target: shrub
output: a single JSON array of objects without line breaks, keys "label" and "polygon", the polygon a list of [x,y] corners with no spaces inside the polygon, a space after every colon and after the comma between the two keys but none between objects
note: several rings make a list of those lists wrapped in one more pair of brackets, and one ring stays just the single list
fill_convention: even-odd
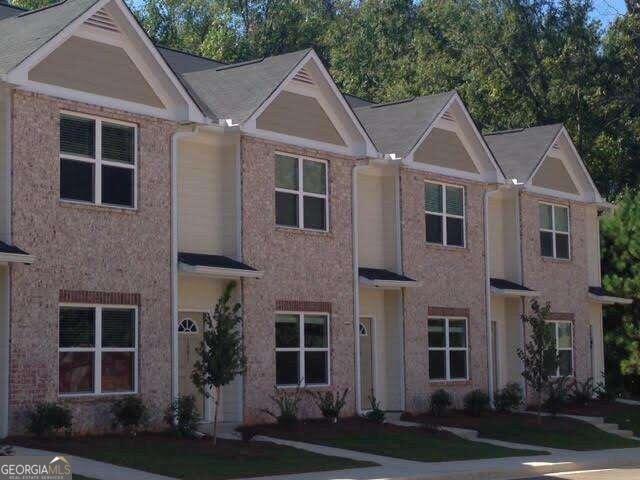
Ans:
[{"label": "shrub", "polygon": [[483,413],[489,410],[490,404],[490,400],[488,395],[481,390],[477,389],[467,393],[464,397],[464,408],[470,415],[475,416],[479,416]]},{"label": "shrub", "polygon": [[293,392],[281,389],[275,388],[275,393],[269,397],[276,405],[279,411],[278,413],[274,413],[267,409],[264,409],[263,412],[269,415],[277,420],[278,424],[285,426],[290,426],[296,423],[298,419],[298,414],[299,404],[302,399],[302,392],[299,384]]},{"label": "shrub", "polygon": [[432,415],[437,416],[443,416],[452,404],[452,400],[451,396],[448,392],[443,389],[439,389],[431,395],[430,404],[430,411]]},{"label": "shrub", "polygon": [[62,430],[67,434],[71,434],[72,422],[72,413],[68,407],[54,402],[38,403],[34,409],[28,413],[28,419],[27,430],[31,433],[40,436]]},{"label": "shrub", "polygon": [[518,408],[523,402],[523,394],[521,384],[512,381],[496,393],[494,401],[496,410],[503,412],[507,412]]},{"label": "shrub", "polygon": [[370,396],[369,399],[371,408],[365,415],[366,419],[374,423],[383,423],[385,419],[386,414],[381,408],[381,404],[374,396]]},{"label": "shrub", "polygon": [[14,455],[13,447],[9,445],[6,445],[0,444],[0,457],[6,456],[10,456]]},{"label": "shrub", "polygon": [[547,397],[543,404],[544,408],[550,412],[555,417],[567,403],[570,397],[570,388],[569,377],[559,377],[549,381],[547,387]]},{"label": "shrub", "polygon": [[250,442],[258,433],[257,428],[251,425],[241,425],[235,429],[241,436],[242,442]]},{"label": "shrub", "polygon": [[199,414],[196,408],[196,402],[194,396],[190,395],[188,396],[181,396],[172,402],[167,409],[165,416],[165,420],[176,432],[180,436],[192,436],[196,430],[199,419]]},{"label": "shrub", "polygon": [[336,393],[334,397],[333,391],[319,392],[311,392],[309,393],[320,410],[324,418],[331,420],[329,421],[337,422],[341,411],[346,403],[346,397],[349,391],[346,387],[342,394]]},{"label": "shrub", "polygon": [[140,398],[136,396],[127,396],[115,401],[111,408],[111,412],[114,418],[112,424],[113,428],[121,427],[133,434],[146,422],[148,416],[148,412],[146,407]]},{"label": "shrub", "polygon": [[621,392],[618,388],[612,387],[601,382],[596,385],[595,393],[598,399],[599,400],[605,402],[613,402],[616,398],[620,397]]},{"label": "shrub", "polygon": [[596,394],[596,387],[593,378],[589,378],[582,382],[576,381],[574,387],[573,391],[571,395],[571,401],[576,404],[583,406],[587,404],[592,401]]}]

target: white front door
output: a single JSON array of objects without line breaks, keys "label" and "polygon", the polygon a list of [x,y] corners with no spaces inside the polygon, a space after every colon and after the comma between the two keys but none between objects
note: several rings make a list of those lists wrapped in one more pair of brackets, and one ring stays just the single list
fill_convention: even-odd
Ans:
[{"label": "white front door", "polygon": [[360,384],[361,400],[360,404],[361,410],[368,410],[372,407],[370,398],[374,396],[373,367],[373,332],[372,328],[373,324],[371,317],[361,317],[359,326],[360,364]]}]

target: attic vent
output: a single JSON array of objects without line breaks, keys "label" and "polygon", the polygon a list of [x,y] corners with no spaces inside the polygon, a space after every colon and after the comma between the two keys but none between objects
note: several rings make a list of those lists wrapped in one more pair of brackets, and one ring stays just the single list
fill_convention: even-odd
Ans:
[{"label": "attic vent", "polygon": [[447,112],[444,112],[441,118],[450,121],[455,121],[453,114],[449,111],[445,111]]},{"label": "attic vent", "polygon": [[552,147],[553,150],[559,150],[559,146],[557,142],[553,144]]},{"label": "attic vent", "polygon": [[310,75],[308,73],[304,68],[301,68],[296,74],[293,78],[293,80],[312,85],[314,84],[314,82]]},{"label": "attic vent", "polygon": [[88,25],[105,30],[115,32],[120,32],[117,26],[109,14],[102,9],[100,9],[91,17],[85,22]]}]

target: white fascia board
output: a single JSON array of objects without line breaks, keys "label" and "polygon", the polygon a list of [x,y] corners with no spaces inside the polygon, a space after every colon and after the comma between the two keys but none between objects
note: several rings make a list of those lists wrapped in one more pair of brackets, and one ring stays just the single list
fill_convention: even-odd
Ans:
[{"label": "white fascia board", "polygon": [[31,264],[35,261],[35,257],[31,255],[27,254],[0,253],[0,263],[14,263]]},{"label": "white fascia board", "polygon": [[462,171],[415,161],[413,159],[413,154],[412,154],[403,160],[403,164],[407,167],[413,169],[436,174],[450,177],[454,179],[461,179],[486,183],[494,183],[495,179],[485,177],[480,174],[471,172]]},{"label": "white fascia board", "polygon": [[263,277],[264,273],[263,271],[248,270],[227,268],[218,267],[198,266],[189,265],[181,262],[179,262],[179,269],[181,273],[192,275],[206,276],[216,278],[224,278],[228,279],[243,278],[254,278],[258,279]]},{"label": "white fascia board", "polygon": [[529,290],[528,291],[516,289],[500,289],[495,287],[491,287],[491,293],[497,296],[512,297],[537,297],[541,296],[541,292]]},{"label": "white fascia board", "polygon": [[364,288],[394,289],[409,288],[414,288],[418,287],[422,284],[417,281],[407,281],[385,280],[373,280],[360,276],[359,279],[360,286]]},{"label": "white fascia board", "polygon": [[634,303],[632,299],[610,296],[600,296],[589,293],[589,299],[594,302],[606,305],[620,304],[627,305]]}]

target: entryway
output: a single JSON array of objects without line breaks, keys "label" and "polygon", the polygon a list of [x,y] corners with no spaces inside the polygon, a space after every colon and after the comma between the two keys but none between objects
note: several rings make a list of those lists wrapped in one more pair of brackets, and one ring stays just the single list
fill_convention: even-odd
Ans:
[{"label": "entryway", "polygon": [[194,365],[198,358],[197,349],[201,345],[204,320],[204,312],[194,312],[180,311],[179,316],[178,328],[179,346],[179,396],[192,395],[196,400],[196,407],[202,419],[205,415],[205,401],[204,397],[194,385],[191,377]]},{"label": "entryway", "polygon": [[360,368],[361,410],[369,410],[371,407],[370,397],[374,396],[373,370],[374,366],[373,361],[374,355],[373,348],[373,319],[370,317],[361,317],[359,327],[360,351]]}]

